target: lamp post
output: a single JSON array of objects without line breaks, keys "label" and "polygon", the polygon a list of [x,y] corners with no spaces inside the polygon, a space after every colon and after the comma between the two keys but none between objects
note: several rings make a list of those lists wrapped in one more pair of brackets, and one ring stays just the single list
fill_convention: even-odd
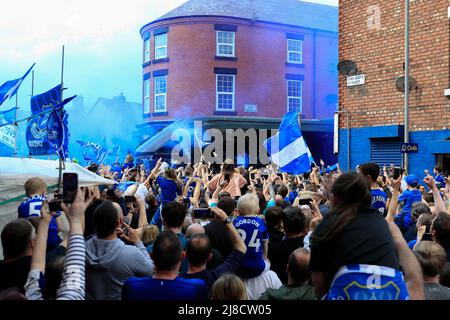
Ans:
[{"label": "lamp post", "polygon": [[[409,74],[410,63],[409,40],[410,18],[410,5],[409,0],[405,0],[405,81],[404,112],[404,143],[409,143]],[[404,161],[403,165],[405,170],[408,171],[409,163],[408,154],[404,152]]]}]

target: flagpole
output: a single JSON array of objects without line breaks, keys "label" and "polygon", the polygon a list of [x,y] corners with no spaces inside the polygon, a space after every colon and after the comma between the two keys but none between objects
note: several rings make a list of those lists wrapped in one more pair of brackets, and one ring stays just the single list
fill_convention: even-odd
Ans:
[{"label": "flagpole", "polygon": [[15,109],[15,119],[14,123],[15,129],[15,144],[14,148],[15,148],[14,152],[14,156],[17,156],[18,150],[17,146],[18,136],[18,124],[17,120],[18,114],[18,92],[16,92],[15,99],[15,104],[16,102]]},{"label": "flagpole", "polygon": [[34,69],[32,72],[32,83],[31,92],[31,96],[35,95],[34,94]]},{"label": "flagpole", "polygon": [[[61,99],[60,103],[62,103],[63,99],[63,90],[64,70],[64,44],[62,47],[62,54],[61,73]],[[61,196],[61,188],[62,176],[63,162],[61,156],[59,156],[59,164],[58,173],[59,171],[58,180],[58,192]]]}]

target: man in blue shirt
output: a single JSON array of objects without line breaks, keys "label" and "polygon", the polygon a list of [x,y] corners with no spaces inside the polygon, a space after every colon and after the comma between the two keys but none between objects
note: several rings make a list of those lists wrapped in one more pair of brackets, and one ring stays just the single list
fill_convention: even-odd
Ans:
[{"label": "man in blue shirt", "polygon": [[142,278],[131,278],[126,281],[122,290],[122,300],[208,300],[208,289],[203,280],[197,279],[184,279],[178,277],[178,273],[185,254],[182,250],[181,244],[176,234],[171,231],[164,231],[159,234],[154,243],[151,255],[155,268],[155,273],[152,278],[148,277]]},{"label": "man in blue shirt", "polygon": [[398,201],[400,202],[404,202],[403,206],[403,210],[400,214],[395,217],[395,221],[402,231],[402,232],[406,232],[411,226],[414,222],[411,215],[411,208],[414,202],[422,202],[422,196],[421,192],[417,188],[419,181],[418,177],[414,174],[410,174],[404,179],[407,184],[407,189],[399,196]]},{"label": "man in blue shirt", "polygon": [[387,206],[386,208],[387,200],[387,196],[385,192],[381,189],[377,183],[378,178],[380,175],[380,166],[375,163],[366,163],[359,166],[358,169],[361,174],[366,177],[369,183],[372,197],[372,208],[377,209],[383,216],[387,216]]},{"label": "man in blue shirt", "polygon": [[435,176],[434,178],[436,182],[436,184],[438,188],[442,188],[445,187],[445,181],[444,177],[442,173],[443,171],[441,166],[437,165],[436,165],[433,170],[434,174],[435,172]]},{"label": "man in blue shirt", "polygon": [[186,254],[189,264],[188,272],[182,275],[183,278],[192,279],[203,279],[210,290],[216,280],[222,275],[228,273],[234,274],[240,266],[245,257],[247,249],[239,234],[232,224],[232,217],[228,217],[227,213],[217,207],[211,208],[211,210],[215,216],[215,221],[224,225],[230,237],[233,247],[232,251],[223,264],[211,270],[207,270],[207,262],[212,259],[213,255],[212,247],[209,238],[206,234],[197,234],[189,238]]}]

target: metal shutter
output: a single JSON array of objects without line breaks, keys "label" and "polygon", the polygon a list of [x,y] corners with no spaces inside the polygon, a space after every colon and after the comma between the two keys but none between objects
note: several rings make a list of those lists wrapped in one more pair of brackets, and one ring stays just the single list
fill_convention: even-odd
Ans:
[{"label": "metal shutter", "polygon": [[396,166],[402,166],[402,155],[400,151],[401,144],[401,140],[398,138],[372,138],[371,141],[371,161],[376,163],[380,165],[380,166],[393,164]]}]

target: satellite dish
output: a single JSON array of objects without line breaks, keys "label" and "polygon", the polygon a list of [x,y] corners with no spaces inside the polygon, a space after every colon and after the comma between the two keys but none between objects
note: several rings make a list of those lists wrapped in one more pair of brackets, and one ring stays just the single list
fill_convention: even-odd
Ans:
[{"label": "satellite dish", "polygon": [[357,70],[357,65],[354,61],[350,60],[344,60],[340,62],[339,62],[337,66],[338,72],[344,75],[352,75],[356,74]]},{"label": "satellite dish", "polygon": [[[395,82],[396,89],[400,92],[404,93],[405,91],[405,76],[401,76],[396,79]],[[411,91],[417,89],[417,83],[416,79],[410,76],[409,79],[409,91]]]}]

